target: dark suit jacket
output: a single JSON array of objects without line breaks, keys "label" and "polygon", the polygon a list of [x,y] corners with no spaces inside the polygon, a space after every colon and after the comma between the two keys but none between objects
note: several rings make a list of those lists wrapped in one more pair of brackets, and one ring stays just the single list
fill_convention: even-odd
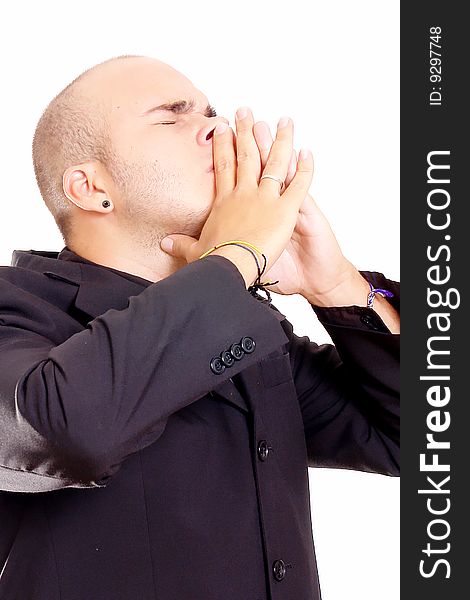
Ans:
[{"label": "dark suit jacket", "polygon": [[[283,313],[247,291],[239,270],[227,258],[210,254],[156,283],[80,258],[66,247],[60,252],[14,251],[12,267],[0,267],[0,491],[0,600],[319,600],[320,594],[312,535],[307,467],[335,467],[398,476],[399,420],[399,335],[391,333],[374,310],[362,307],[312,308],[336,344],[317,344],[297,335]],[[399,309],[398,284],[379,273],[363,271],[363,275],[396,294],[389,302]]]}]

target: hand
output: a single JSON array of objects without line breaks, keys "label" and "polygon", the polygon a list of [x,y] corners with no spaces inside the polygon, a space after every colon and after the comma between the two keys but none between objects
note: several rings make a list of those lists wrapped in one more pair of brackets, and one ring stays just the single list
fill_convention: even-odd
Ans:
[{"label": "hand", "polygon": [[[276,262],[292,236],[300,205],[304,199],[313,176],[313,161],[311,153],[297,160],[295,172],[280,199],[278,182],[271,179],[260,180],[260,154],[253,132],[253,116],[248,109],[245,117],[236,119],[236,144],[231,129],[220,122],[214,131],[213,140],[214,167],[216,183],[216,198],[198,240],[182,234],[171,234],[173,248],[169,253],[173,256],[184,258],[188,263],[198,259],[201,254],[224,241],[235,240],[244,240],[260,248],[267,258],[269,268]],[[264,172],[285,180],[292,156],[293,126],[289,118],[284,126],[278,126],[276,137],[264,162]],[[230,258],[240,269],[246,281],[253,282],[257,275],[256,262],[247,250],[231,244],[216,250],[210,254],[220,254]],[[261,269],[264,259],[258,254]]]},{"label": "hand", "polygon": [[[326,218],[316,204],[312,196],[307,192],[299,208],[291,238],[277,261],[261,278],[262,282],[279,280],[278,284],[266,287],[274,292],[287,295],[298,293],[312,301],[318,298],[330,295],[332,291],[350,281],[361,277],[352,263],[345,258]],[[261,121],[254,124],[254,135],[259,150],[262,170],[266,165],[273,141],[268,124]],[[296,152],[293,150],[285,183],[288,187],[295,172]],[[280,202],[285,198],[282,194]]]}]

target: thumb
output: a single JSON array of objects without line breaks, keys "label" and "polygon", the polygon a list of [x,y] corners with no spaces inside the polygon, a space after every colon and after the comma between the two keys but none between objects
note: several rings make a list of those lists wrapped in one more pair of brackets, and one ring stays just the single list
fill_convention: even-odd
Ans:
[{"label": "thumb", "polygon": [[197,239],[181,234],[173,234],[162,239],[160,243],[161,248],[168,254],[175,257],[185,259],[190,253],[189,251],[192,245],[198,241]]},{"label": "thumb", "polygon": [[320,209],[316,203],[313,197],[308,193],[307,193],[299,209],[299,213],[304,215],[311,216],[315,214],[321,213]]}]

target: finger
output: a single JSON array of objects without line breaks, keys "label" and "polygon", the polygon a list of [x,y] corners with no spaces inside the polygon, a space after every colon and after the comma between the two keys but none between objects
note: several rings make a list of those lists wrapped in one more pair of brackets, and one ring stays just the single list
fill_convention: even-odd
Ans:
[{"label": "finger", "polygon": [[[288,117],[284,117],[279,120],[276,137],[271,148],[265,167],[263,171],[263,175],[270,175],[278,178],[284,182],[286,178],[289,165],[293,149],[292,145],[293,141],[293,125],[292,120]],[[280,187],[278,182],[269,178],[264,178],[260,180],[259,191],[265,191],[269,193],[280,192]]]},{"label": "finger", "polygon": [[260,170],[260,155],[253,133],[253,117],[250,109],[246,107],[242,107],[237,110],[236,117],[236,129],[237,177],[237,185],[241,187],[250,186],[257,186],[258,182],[258,174]]},{"label": "finger", "polygon": [[219,122],[213,132],[213,157],[215,178],[217,195],[232,192],[236,184],[236,156],[234,144],[234,131],[225,123]]},{"label": "finger", "polygon": [[273,141],[273,138],[268,124],[264,121],[256,122],[253,128],[254,136],[259,150],[261,163],[261,171],[265,167]]},{"label": "finger", "polygon": [[173,234],[162,239],[160,243],[161,248],[168,254],[174,257],[182,258],[189,262],[191,262],[194,258],[191,259],[192,250],[198,240],[189,236],[182,234]]},{"label": "finger", "polygon": [[287,187],[290,183],[295,175],[296,171],[297,163],[297,154],[295,150],[293,150],[285,182],[285,186]]},{"label": "finger", "polygon": [[308,150],[301,150],[297,162],[295,175],[289,185],[284,192],[282,197],[297,204],[297,208],[299,209],[307,194],[313,178],[313,158],[312,153]]}]

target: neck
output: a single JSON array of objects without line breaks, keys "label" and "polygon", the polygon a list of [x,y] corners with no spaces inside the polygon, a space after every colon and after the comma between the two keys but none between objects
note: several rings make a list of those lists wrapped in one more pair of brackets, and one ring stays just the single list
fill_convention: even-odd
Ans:
[{"label": "neck", "polygon": [[80,256],[95,263],[122,271],[145,279],[152,282],[157,282],[169,276],[187,264],[185,260],[170,256],[160,249],[158,241],[156,248],[149,249],[123,239],[119,243],[107,240],[74,242],[67,244],[68,248]]}]

